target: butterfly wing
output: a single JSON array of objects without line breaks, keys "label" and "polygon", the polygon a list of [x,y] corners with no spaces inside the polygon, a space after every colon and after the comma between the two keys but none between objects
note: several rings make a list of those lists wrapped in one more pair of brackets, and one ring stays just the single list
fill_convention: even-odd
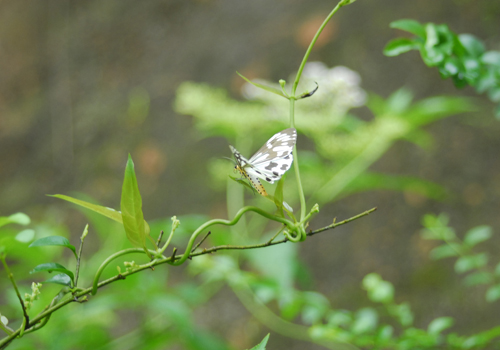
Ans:
[{"label": "butterfly wing", "polygon": [[290,168],[293,161],[292,151],[297,139],[297,133],[295,128],[288,128],[272,136],[246,163],[244,169],[246,172],[264,180],[270,183],[280,179],[285,172]]},{"label": "butterfly wing", "polygon": [[279,180],[286,171],[290,168],[293,161],[292,151],[297,139],[297,133],[295,128],[288,128],[274,135],[248,160],[241,155],[234,147],[229,146],[237,162],[236,169],[251,182],[252,186],[262,195],[266,196],[267,194],[262,184],[260,183],[259,178],[264,180],[272,184],[274,181]]}]

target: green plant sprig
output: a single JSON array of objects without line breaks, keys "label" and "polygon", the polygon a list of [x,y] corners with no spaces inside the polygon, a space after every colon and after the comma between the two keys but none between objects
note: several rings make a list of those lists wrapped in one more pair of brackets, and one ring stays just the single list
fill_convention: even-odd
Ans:
[{"label": "green plant sprig", "polygon": [[[185,254],[168,257],[163,256],[158,257],[143,265],[139,265],[134,269],[120,273],[99,283],[98,280],[104,269],[110,262],[120,256],[136,253],[146,254],[143,248],[130,248],[118,252],[107,258],[100,266],[94,280],[93,286],[85,289],[75,289],[70,297],[62,298],[73,290],[65,287],[58,296],[52,300],[50,305],[26,324],[29,328],[25,330],[22,326],[4,338],[0,340],[0,349],[3,349],[11,342],[23,332],[31,332],[42,328],[47,322],[49,317],[56,311],[69,303],[77,301],[86,295],[91,294],[95,294],[96,290],[117,281],[144,270],[166,263],[171,264],[184,258]],[[199,252],[191,252],[187,249],[188,254],[186,259],[207,254],[213,253],[220,250],[239,250],[263,248],[289,242],[288,237],[277,241],[270,240],[259,244],[238,246],[236,245],[222,245],[203,250]],[[306,235],[311,236],[329,229],[333,229],[337,227],[351,222],[360,218],[368,215],[377,209],[373,208],[350,218],[316,230],[310,230]],[[149,250],[148,253],[154,255],[158,253],[154,250]]]},{"label": "green plant sprig", "polygon": [[[314,46],[322,32],[335,13],[343,6],[353,3],[356,0],[341,0],[328,15],[318,29],[315,35],[311,41],[305,53],[298,70],[293,84],[291,89],[291,93],[289,95],[285,90],[285,80],[281,79],[279,83],[281,87],[281,91],[273,87],[268,86],[251,81],[247,78],[237,72],[238,75],[248,82],[256,87],[283,97],[289,100],[290,107],[289,120],[289,126],[295,129],[295,101],[304,98],[312,96],[318,87],[309,93],[303,93],[299,96],[296,96],[296,91],[305,66],[308,60]],[[307,206],[300,175],[299,161],[296,146],[293,147],[294,166],[294,170],[296,177],[300,203],[300,214],[301,212],[300,221],[303,222],[306,216]],[[301,239],[297,240],[292,240],[295,242],[305,240],[305,234],[301,234]],[[305,232],[305,230],[302,226],[301,232]]]},{"label": "green plant sprig", "polygon": [[25,327],[30,324],[30,320],[29,315],[28,315],[26,306],[20,293],[12,273],[10,270],[6,261],[6,256],[4,252],[0,253],[0,260],[1,260],[8,277],[12,284],[15,291],[23,312],[23,316],[24,316],[22,325],[20,331],[22,335],[23,332]]}]

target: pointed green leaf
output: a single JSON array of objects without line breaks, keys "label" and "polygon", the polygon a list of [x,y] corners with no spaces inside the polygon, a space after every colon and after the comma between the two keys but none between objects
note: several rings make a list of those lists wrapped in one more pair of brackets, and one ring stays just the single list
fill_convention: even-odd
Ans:
[{"label": "pointed green leaf", "polygon": [[265,338],[256,346],[249,350],[265,350],[270,334],[267,334]]},{"label": "pointed green leaf", "polygon": [[57,263],[45,263],[37,266],[31,271],[30,270],[30,274],[43,271],[48,271],[49,273],[53,271],[57,271],[67,275],[73,282],[74,280],[74,274],[63,266]]},{"label": "pointed green leaf", "polygon": [[283,210],[283,188],[285,177],[284,175],[278,182],[274,193],[273,199],[275,204],[277,208],[278,214],[279,216],[284,217]]},{"label": "pointed green leaf", "polygon": [[[114,209],[98,205],[74,198],[69,196],[56,194],[57,195],[49,195],[47,196],[58,198],[72,203],[93,211],[115,221],[123,224],[123,221],[121,212]],[[150,230],[148,223],[144,221],[144,224],[146,229],[146,233],[149,234]]]},{"label": "pointed green leaf", "polygon": [[43,282],[44,283],[52,283],[59,284],[72,287],[71,286],[71,284],[72,282],[69,276],[63,273],[56,275],[49,279]]},{"label": "pointed green leaf", "polygon": [[488,261],[488,255],[485,253],[478,253],[480,254],[463,256],[458,259],[455,264],[455,271],[458,273],[463,273],[475,269],[480,268],[486,265]]},{"label": "pointed green leaf", "polygon": [[386,189],[400,191],[406,191],[419,194],[419,195],[437,200],[443,200],[446,196],[446,191],[442,186],[416,177],[382,174],[366,172],[360,175],[352,181],[344,190],[344,194],[353,193],[375,189]]},{"label": "pointed green leaf", "polygon": [[465,277],[463,283],[467,286],[471,286],[483,284],[490,284],[494,279],[493,274],[489,272],[474,272],[470,274],[469,274]]},{"label": "pointed green leaf", "polygon": [[74,246],[70,244],[69,240],[67,238],[60,236],[48,236],[39,239],[33,242],[28,246],[30,247],[51,246],[63,246],[68,248],[73,251],[73,252],[76,258],[77,257],[76,250]]},{"label": "pointed green leaf", "polygon": [[80,200],[64,195],[55,194],[57,195],[47,195],[49,196],[65,200],[80,206],[91,210],[102,215],[120,223],[122,223],[122,216],[120,212],[113,209],[94,204]]},{"label": "pointed green leaf", "polygon": [[35,231],[31,229],[27,229],[18,233],[15,238],[18,241],[23,243],[27,243],[33,240],[35,235]]},{"label": "pointed green leaf", "polygon": [[464,238],[464,243],[471,247],[472,247],[481,242],[488,240],[492,235],[492,229],[490,226],[482,225],[484,226],[479,226],[473,228],[467,232]]},{"label": "pointed green leaf", "polygon": [[459,34],[458,37],[461,44],[465,47],[469,54],[475,57],[479,57],[484,53],[485,49],[484,44],[479,40],[477,38],[470,34]]},{"label": "pointed green leaf", "polygon": [[410,106],[414,96],[411,91],[405,88],[400,88],[391,94],[387,100],[387,108],[389,113],[400,114],[406,111]]},{"label": "pointed green leaf", "polygon": [[441,245],[436,247],[431,250],[430,254],[430,258],[434,260],[436,260],[449,257],[458,256],[460,253],[461,249],[461,245],[457,243],[453,242],[449,242],[451,243]]},{"label": "pointed green leaf", "polygon": [[425,38],[425,30],[423,25],[417,21],[416,20],[406,19],[401,19],[403,20],[398,20],[390,23],[390,27],[393,28],[403,30],[411,33],[419,37],[424,38]]},{"label": "pointed green leaf", "polygon": [[351,328],[351,330],[354,334],[358,335],[372,331],[376,329],[378,322],[379,317],[377,312],[372,308],[362,308],[356,312],[354,322]]},{"label": "pointed green leaf", "polygon": [[453,318],[449,317],[441,317],[434,319],[429,325],[427,330],[429,334],[436,335],[440,334],[442,332],[448,328],[450,328],[454,323],[454,322]]},{"label": "pointed green leaf", "polygon": [[289,98],[285,96],[283,92],[275,88],[271,87],[261,84],[254,82],[245,77],[241,74],[238,72],[236,72],[239,76],[249,83],[259,88],[264,90],[278,95],[284,97],[288,99]]},{"label": "pointed green leaf", "polygon": [[411,39],[405,38],[397,38],[392,40],[384,47],[383,52],[385,56],[392,57],[397,56],[403,53],[413,50],[417,50],[420,48],[420,44]]},{"label": "pointed green leaf", "polygon": [[481,60],[483,63],[500,67],[500,51],[488,51],[482,55]]},{"label": "pointed green leaf", "polygon": [[142,199],[139,190],[134,168],[134,164],[130,155],[129,156],[125,170],[124,183],[123,181],[121,200],[121,210],[123,223],[128,240],[135,246],[146,248],[145,242],[147,233],[142,210]]},{"label": "pointed green leaf", "polygon": [[12,223],[23,225],[27,225],[30,224],[30,219],[26,214],[18,212],[7,217],[0,217],[0,227]]}]

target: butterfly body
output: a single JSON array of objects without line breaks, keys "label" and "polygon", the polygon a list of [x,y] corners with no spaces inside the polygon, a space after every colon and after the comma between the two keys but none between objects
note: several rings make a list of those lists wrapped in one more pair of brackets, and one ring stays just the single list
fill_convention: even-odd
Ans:
[{"label": "butterfly body", "polygon": [[268,195],[259,179],[265,180],[271,184],[280,179],[285,172],[290,168],[293,161],[293,156],[292,152],[296,142],[297,136],[297,131],[293,128],[288,128],[274,135],[248,160],[244,157],[232,146],[229,146],[236,160],[236,164],[235,169],[239,171],[245,178],[249,180],[258,193],[264,196]]}]

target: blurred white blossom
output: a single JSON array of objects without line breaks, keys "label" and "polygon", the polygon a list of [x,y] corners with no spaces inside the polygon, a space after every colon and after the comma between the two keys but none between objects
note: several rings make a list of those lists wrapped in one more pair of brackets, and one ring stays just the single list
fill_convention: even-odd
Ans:
[{"label": "blurred white blossom", "polygon": [[[365,105],[367,93],[360,87],[361,78],[358,73],[343,66],[330,68],[321,62],[311,62],[306,64],[296,94],[298,96],[305,92],[314,90],[317,83],[319,88],[313,96],[297,101],[296,106],[296,124],[303,132],[320,130],[325,131],[339,125],[351,108],[359,107]],[[288,103],[281,97],[258,88],[247,82],[242,88],[242,93],[245,98],[262,102],[266,105],[267,119],[282,119],[287,120],[289,111]],[[277,84],[262,80],[255,80],[255,82],[265,85],[275,87],[281,91],[281,87]],[[289,94],[295,77],[294,74],[289,79],[285,88]]]}]

